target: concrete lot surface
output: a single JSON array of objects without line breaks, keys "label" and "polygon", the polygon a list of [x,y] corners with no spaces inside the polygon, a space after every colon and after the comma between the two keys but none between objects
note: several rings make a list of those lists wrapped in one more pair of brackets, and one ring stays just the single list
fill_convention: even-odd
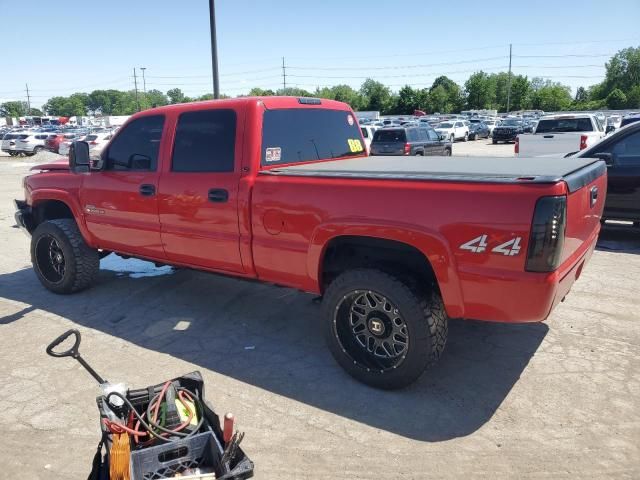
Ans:
[{"label": "concrete lot surface", "polygon": [[[1,479],[83,479],[88,474],[99,436],[95,381],[73,360],[47,357],[45,345],[68,328],[78,328],[83,334],[82,354],[103,376],[138,388],[198,369],[204,374],[208,397],[219,413],[234,412],[247,436],[242,445],[256,465],[256,479],[310,479],[537,478],[640,478],[640,232],[607,229],[592,259],[565,302],[559,306],[545,324],[509,325],[452,320],[448,346],[440,364],[405,391],[380,392],[354,382],[335,364],[321,338],[320,313],[311,296],[286,289],[220,277],[187,270],[155,269],[143,262],[104,258],[98,285],[73,296],[57,296],[43,289],[30,268],[28,238],[14,226],[12,198],[22,198],[20,180],[36,157],[22,160],[1,156],[0,161],[0,380],[0,437]],[[510,152],[514,145],[494,146],[483,142],[456,143],[454,153]]]}]

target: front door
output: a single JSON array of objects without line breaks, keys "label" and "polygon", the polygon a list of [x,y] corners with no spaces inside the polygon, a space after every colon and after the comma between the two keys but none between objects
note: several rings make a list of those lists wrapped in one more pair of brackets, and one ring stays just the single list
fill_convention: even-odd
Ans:
[{"label": "front door", "polygon": [[162,239],[167,256],[170,261],[213,269],[234,272],[243,272],[240,254],[238,207],[238,194],[242,148],[239,125],[243,125],[243,112],[225,108],[213,109],[209,107],[193,111],[184,112],[171,121],[177,122],[174,146],[171,161],[166,164],[161,175],[159,187],[159,211]]},{"label": "front door", "polygon": [[158,158],[164,123],[164,115],[153,115],[140,117],[125,125],[108,146],[103,155],[104,169],[100,171],[92,171],[83,177],[80,198],[88,229],[96,239],[100,248],[152,258],[165,258],[160,236],[157,198],[158,178]]}]

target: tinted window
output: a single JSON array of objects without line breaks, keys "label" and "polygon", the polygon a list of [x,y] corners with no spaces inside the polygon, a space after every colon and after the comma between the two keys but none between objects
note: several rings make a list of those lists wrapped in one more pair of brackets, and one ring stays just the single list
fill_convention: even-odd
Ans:
[{"label": "tinted window", "polygon": [[574,118],[570,119],[556,119],[540,120],[536,129],[536,133],[563,132],[586,132],[593,131],[592,121],[588,118]]},{"label": "tinted window", "polygon": [[636,167],[640,166],[640,131],[629,135],[614,145],[611,151],[615,161],[616,166],[629,167],[631,166]]},{"label": "tinted window", "polygon": [[636,117],[631,117],[623,118],[622,122],[621,123],[621,127],[635,122],[640,121],[640,116],[634,116]]},{"label": "tinted window", "polygon": [[362,155],[365,148],[360,130],[351,113],[347,111],[307,108],[303,109],[291,109],[269,110],[265,111],[263,119],[263,134],[262,165],[270,165],[280,163],[291,163],[351,156]]},{"label": "tinted window", "polygon": [[112,170],[156,170],[158,153],[164,122],[164,116],[160,115],[138,118],[120,130],[118,134],[109,147],[107,153],[107,163],[106,168]]},{"label": "tinted window", "polygon": [[409,142],[415,142],[419,140],[418,133],[417,129],[407,129],[407,138]]},{"label": "tinted window", "polygon": [[425,142],[429,140],[429,137],[427,133],[427,130],[423,128],[422,128],[418,130],[418,132],[419,140]]},{"label": "tinted window", "polygon": [[363,127],[361,127],[361,131],[363,135],[364,138],[368,138],[369,137],[367,128]]},{"label": "tinted window", "polygon": [[405,130],[393,129],[386,129],[382,130],[377,130],[374,134],[372,142],[405,142],[406,140]]},{"label": "tinted window", "polygon": [[431,129],[427,129],[427,134],[430,140],[435,141],[439,140],[439,136],[438,135],[435,131]]},{"label": "tinted window", "polygon": [[234,170],[234,158],[236,131],[236,114],[234,110],[224,109],[189,112],[181,114],[177,124],[172,163],[172,171],[179,172],[230,172]]}]

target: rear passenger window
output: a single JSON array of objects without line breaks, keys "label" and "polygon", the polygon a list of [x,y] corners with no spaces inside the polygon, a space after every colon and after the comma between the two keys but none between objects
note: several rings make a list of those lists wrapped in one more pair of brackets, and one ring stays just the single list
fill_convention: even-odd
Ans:
[{"label": "rear passenger window", "polygon": [[106,155],[106,169],[120,171],[124,170],[147,171],[156,171],[159,147],[165,118],[162,114],[142,117],[132,121],[121,130],[110,145]]},{"label": "rear passenger window", "polygon": [[414,142],[419,141],[418,133],[417,129],[407,129],[406,133],[407,137],[407,140],[410,142]]},{"label": "rear passenger window", "polygon": [[418,136],[419,140],[425,142],[429,140],[428,134],[426,129],[418,129]]},{"label": "rear passenger window", "polygon": [[172,172],[232,172],[234,168],[234,159],[236,128],[236,114],[234,110],[226,109],[216,109],[191,112],[181,114],[177,124],[172,163]]}]

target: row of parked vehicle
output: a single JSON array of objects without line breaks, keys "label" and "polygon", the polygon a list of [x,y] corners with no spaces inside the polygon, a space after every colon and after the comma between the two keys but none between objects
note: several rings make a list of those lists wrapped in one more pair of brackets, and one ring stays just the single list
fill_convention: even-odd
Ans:
[{"label": "row of parked vehicle", "polygon": [[67,155],[72,141],[81,140],[87,141],[92,155],[99,155],[102,150],[115,131],[115,129],[98,128],[88,129],[58,129],[54,130],[48,129],[27,129],[21,128],[2,131],[0,130],[1,150],[11,156],[32,156],[41,151],[48,151],[62,155]]}]

